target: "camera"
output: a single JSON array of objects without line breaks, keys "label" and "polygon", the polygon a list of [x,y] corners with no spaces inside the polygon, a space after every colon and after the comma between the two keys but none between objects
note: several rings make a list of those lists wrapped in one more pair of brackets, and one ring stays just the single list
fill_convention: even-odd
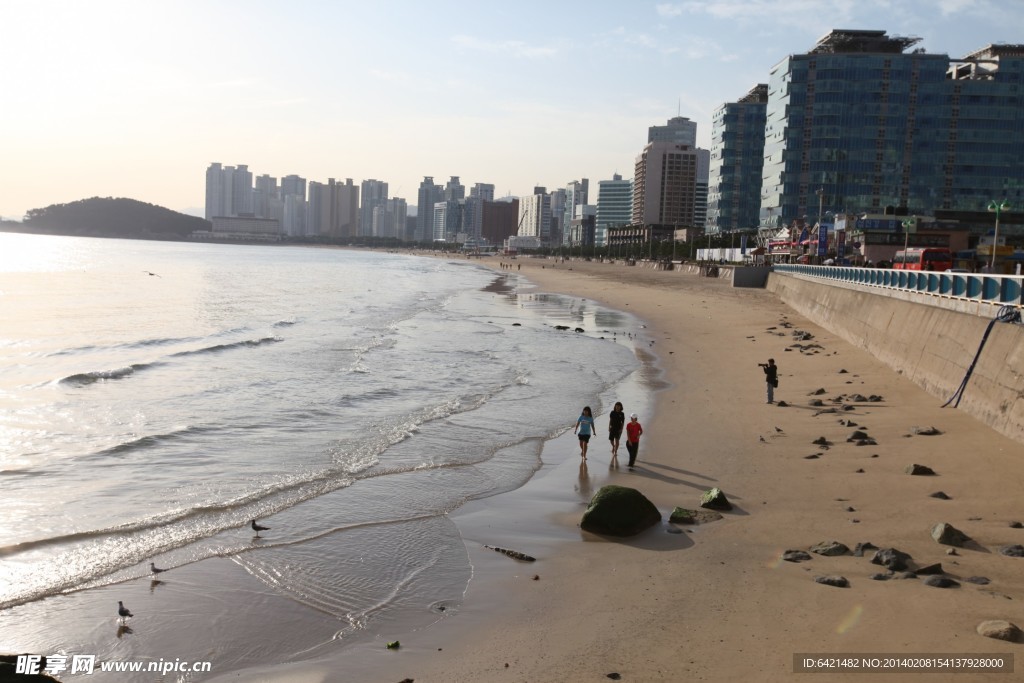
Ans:
[{"label": "camera", "polygon": [[766,367],[767,367],[767,363],[758,363],[758,366],[763,368]]}]

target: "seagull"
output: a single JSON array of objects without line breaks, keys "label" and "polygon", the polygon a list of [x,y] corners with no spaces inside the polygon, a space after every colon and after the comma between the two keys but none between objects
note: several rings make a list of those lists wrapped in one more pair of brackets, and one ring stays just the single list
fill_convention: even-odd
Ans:
[{"label": "seagull", "polygon": [[154,574],[158,574],[168,570],[162,569],[155,566],[155,564],[151,562],[150,565],[151,572]]},{"label": "seagull", "polygon": [[145,270],[141,272],[143,272],[151,276],[162,277],[157,274],[149,271],[145,271]]},{"label": "seagull", "polygon": [[259,536],[259,532],[265,530],[270,530],[270,527],[263,526],[258,524],[254,518],[251,523],[251,527],[256,533],[257,537]]},{"label": "seagull", "polygon": [[119,606],[118,611],[119,616],[122,622],[127,618],[135,616],[123,605],[122,601],[118,601]]}]

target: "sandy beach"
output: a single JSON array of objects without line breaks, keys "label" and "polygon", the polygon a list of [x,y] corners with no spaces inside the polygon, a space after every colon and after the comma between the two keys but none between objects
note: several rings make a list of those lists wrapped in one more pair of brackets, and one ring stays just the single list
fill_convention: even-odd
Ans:
[{"label": "sandy beach", "polygon": [[[579,681],[616,679],[638,681],[851,680],[861,673],[795,674],[793,656],[803,653],[893,656],[1022,653],[1022,645],[978,636],[977,624],[994,618],[1024,624],[1022,560],[999,555],[998,547],[1024,542],[1024,530],[1009,526],[1024,517],[1017,492],[1024,483],[1021,462],[1024,449],[964,414],[951,410],[870,356],[804,320],[764,290],[733,289],[728,281],[612,264],[517,259],[511,271],[535,283],[538,291],[585,297],[640,317],[655,364],[653,415],[641,415],[644,431],[637,471],[611,468],[603,413],[584,479],[572,432],[548,446],[560,456],[518,491],[468,505],[454,514],[474,563],[474,577],[460,611],[429,628],[404,636],[400,652],[376,644],[345,658],[346,675],[328,661],[300,668],[308,679],[384,681]],[[634,538],[613,540],[580,531],[584,480],[593,493],[606,482],[636,487],[658,506],[666,521]],[[871,580],[887,569],[850,553],[797,563],[781,561],[782,552],[833,540],[852,548],[864,542],[909,553],[915,568],[937,563],[960,586],[944,589],[928,586],[921,578]],[[668,534],[667,516],[675,506],[697,508],[702,491],[719,486],[736,507],[719,521]],[[930,529],[943,521],[965,532],[974,542],[954,552],[931,538]],[[781,406],[766,404],[761,363],[773,356],[779,366]],[[848,411],[824,412],[811,401],[856,394],[882,397]],[[535,563],[516,562],[483,546],[504,546],[538,557]],[[1006,680],[1006,673],[959,673],[956,680]],[[794,349],[796,329],[810,334],[818,348]],[[850,583],[845,589],[814,582],[817,576],[844,576]],[[867,432],[878,444],[858,446],[846,440],[857,429]],[[936,476],[911,476],[904,471],[911,463],[931,466]],[[297,670],[264,671],[263,681],[293,678]],[[914,428],[937,427],[941,435],[915,435]],[[985,586],[963,580],[970,577],[987,577]],[[812,444],[822,436],[830,446]],[[950,499],[930,497],[942,490]]]}]

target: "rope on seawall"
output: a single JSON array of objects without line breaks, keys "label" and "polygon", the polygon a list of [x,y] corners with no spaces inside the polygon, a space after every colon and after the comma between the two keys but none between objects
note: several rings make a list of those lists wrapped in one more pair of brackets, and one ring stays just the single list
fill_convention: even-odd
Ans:
[{"label": "rope on seawall", "polygon": [[979,359],[988,337],[996,322],[1002,322],[1014,324],[1021,324],[1021,311],[1012,306],[1001,306],[996,315],[989,323],[984,333],[977,351],[962,381],[957,389],[942,407],[943,409],[953,403],[954,408],[958,407],[964,391]]}]

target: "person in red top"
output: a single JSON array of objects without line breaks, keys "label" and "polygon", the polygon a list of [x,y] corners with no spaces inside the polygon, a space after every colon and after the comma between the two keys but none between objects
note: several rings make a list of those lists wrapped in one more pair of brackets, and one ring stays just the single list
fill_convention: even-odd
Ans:
[{"label": "person in red top", "polygon": [[630,415],[630,422],[625,426],[626,434],[626,445],[629,456],[628,466],[632,469],[634,467],[637,456],[640,436],[642,435],[643,431],[642,427],[638,421],[638,415],[634,413]]}]

